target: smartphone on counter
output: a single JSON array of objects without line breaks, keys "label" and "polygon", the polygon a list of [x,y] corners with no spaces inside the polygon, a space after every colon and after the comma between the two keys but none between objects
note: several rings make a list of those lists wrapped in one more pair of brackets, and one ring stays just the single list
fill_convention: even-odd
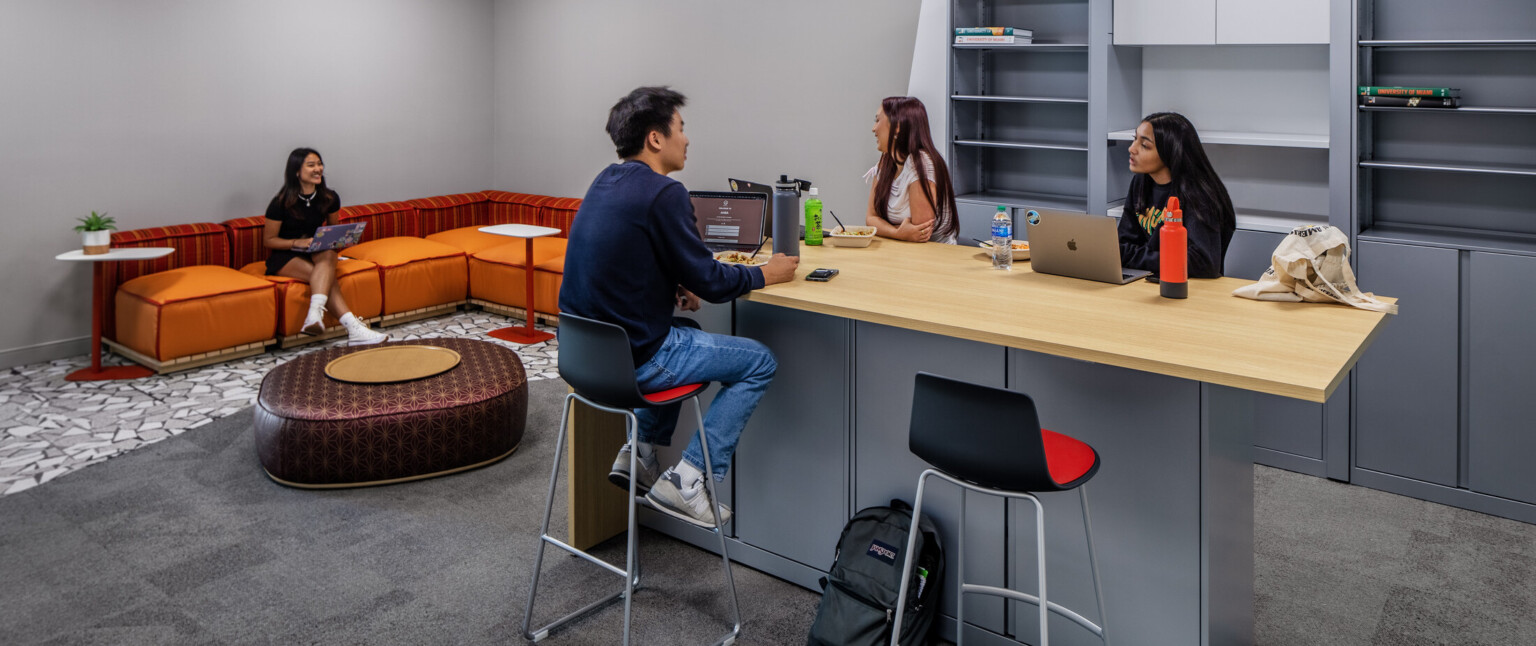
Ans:
[{"label": "smartphone on counter", "polygon": [[835,269],[819,268],[814,270],[806,276],[805,280],[812,281],[825,282],[830,280],[833,276],[837,275],[839,270]]}]

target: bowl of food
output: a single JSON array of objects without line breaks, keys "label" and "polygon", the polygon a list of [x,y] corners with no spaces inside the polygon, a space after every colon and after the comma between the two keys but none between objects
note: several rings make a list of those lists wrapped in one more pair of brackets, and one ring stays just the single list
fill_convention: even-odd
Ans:
[{"label": "bowl of food", "polygon": [[834,246],[845,247],[868,247],[875,235],[876,227],[868,226],[857,226],[844,228],[840,226],[830,231],[827,235]]},{"label": "bowl of food", "polygon": [[749,266],[761,266],[766,264],[769,259],[769,254],[754,254],[750,252],[738,251],[722,251],[714,254],[714,258],[721,263],[742,265]]},{"label": "bowl of food", "polygon": [[[1014,260],[1028,260],[1030,257],[1029,241],[1025,240],[1012,240],[1012,256]],[[990,253],[992,249],[992,244],[988,241],[980,241],[978,246]]]}]

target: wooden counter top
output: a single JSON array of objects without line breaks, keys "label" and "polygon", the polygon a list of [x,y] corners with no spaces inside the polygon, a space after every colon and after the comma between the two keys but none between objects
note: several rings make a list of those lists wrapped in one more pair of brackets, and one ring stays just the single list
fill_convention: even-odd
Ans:
[{"label": "wooden counter top", "polygon": [[[1387,315],[1338,305],[1264,302],[1234,297],[1230,292],[1247,281],[1237,279],[1191,280],[1188,300],[1161,299],[1157,285],[1141,280],[1124,287],[1032,272],[1030,262],[1015,262],[1011,272],[993,270],[988,256],[979,248],[936,244],[917,244],[877,238],[867,249],[801,245],[801,264],[795,280],[752,292],[746,300],[1128,368],[1317,402],[1325,402],[1381,328]],[[827,283],[804,281],[805,274],[818,267],[839,268],[840,274]]]}]

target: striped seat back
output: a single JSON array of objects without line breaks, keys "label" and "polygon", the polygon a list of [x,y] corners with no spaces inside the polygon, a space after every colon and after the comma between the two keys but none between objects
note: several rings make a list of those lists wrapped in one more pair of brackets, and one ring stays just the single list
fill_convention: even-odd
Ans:
[{"label": "striped seat back", "polygon": [[491,224],[485,193],[476,192],[408,200],[407,203],[417,210],[418,235],[423,237],[444,231],[473,226],[486,226]]},{"label": "striped seat back", "polygon": [[387,237],[407,236],[420,237],[416,209],[407,202],[385,202],[342,207],[337,220],[342,223],[365,221],[367,225],[361,238],[361,243]]}]

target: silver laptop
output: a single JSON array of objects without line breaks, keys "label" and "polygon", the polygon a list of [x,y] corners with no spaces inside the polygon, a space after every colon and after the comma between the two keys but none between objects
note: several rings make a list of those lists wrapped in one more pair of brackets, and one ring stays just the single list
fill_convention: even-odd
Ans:
[{"label": "silver laptop", "polygon": [[1030,248],[1032,270],[1039,273],[1052,274],[1116,284],[1126,284],[1150,275],[1151,271],[1122,268],[1116,219],[1112,217],[1043,209],[1027,211],[1024,217]]}]

